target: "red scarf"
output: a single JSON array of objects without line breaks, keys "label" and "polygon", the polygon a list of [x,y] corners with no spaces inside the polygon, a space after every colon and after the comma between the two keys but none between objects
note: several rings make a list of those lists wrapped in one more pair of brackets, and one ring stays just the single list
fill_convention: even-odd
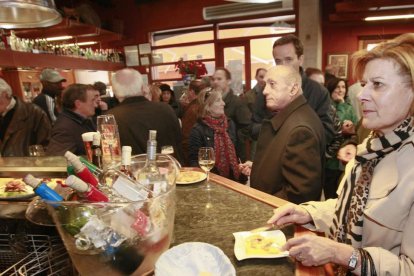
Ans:
[{"label": "red scarf", "polygon": [[239,169],[234,145],[227,132],[228,125],[227,118],[223,115],[218,118],[214,118],[210,116],[203,117],[203,122],[208,126],[213,129],[214,133],[215,163],[220,175],[228,178],[230,174],[230,168],[232,169],[235,179],[239,179],[240,172]]}]

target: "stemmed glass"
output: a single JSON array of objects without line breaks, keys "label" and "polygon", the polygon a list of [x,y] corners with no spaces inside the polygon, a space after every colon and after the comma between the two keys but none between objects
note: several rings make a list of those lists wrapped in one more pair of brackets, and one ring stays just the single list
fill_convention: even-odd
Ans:
[{"label": "stemmed glass", "polygon": [[108,152],[109,150],[110,163],[114,163],[120,155],[120,148],[118,128],[115,119],[114,115],[108,114],[110,115],[102,115],[97,117],[97,128],[101,135],[102,139],[102,147],[105,155],[105,149],[107,146]]},{"label": "stemmed glass", "polygon": [[207,189],[211,188],[210,187],[209,180],[209,174],[210,170],[214,167],[215,163],[215,156],[214,149],[211,147],[202,147],[199,149],[198,156],[198,163],[202,170],[206,172],[207,180]]}]

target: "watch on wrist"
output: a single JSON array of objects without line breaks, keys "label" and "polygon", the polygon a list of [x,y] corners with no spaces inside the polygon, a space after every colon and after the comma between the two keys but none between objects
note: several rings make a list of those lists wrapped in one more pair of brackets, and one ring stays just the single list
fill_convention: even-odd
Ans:
[{"label": "watch on wrist", "polygon": [[351,271],[355,270],[355,269],[357,266],[359,255],[359,251],[358,249],[354,249],[351,256],[350,257],[348,263],[348,270]]}]

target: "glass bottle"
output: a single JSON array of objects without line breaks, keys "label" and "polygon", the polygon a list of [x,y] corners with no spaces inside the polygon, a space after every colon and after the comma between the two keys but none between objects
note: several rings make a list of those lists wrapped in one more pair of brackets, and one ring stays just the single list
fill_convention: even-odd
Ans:
[{"label": "glass bottle", "polygon": [[74,190],[82,197],[92,202],[107,202],[109,201],[107,196],[99,190],[93,186],[85,182],[77,177],[73,175],[71,175],[66,179],[65,184]]},{"label": "glass bottle", "polygon": [[67,160],[69,164],[73,166],[75,173],[79,178],[88,183],[96,187],[98,185],[98,181],[88,168],[81,162],[80,158],[68,150],[64,155]]},{"label": "glass bottle", "polygon": [[137,181],[142,185],[146,187],[151,190],[154,196],[158,195],[162,192],[166,190],[167,186],[167,180],[165,175],[161,174],[159,169],[156,163],[156,151],[157,147],[156,134],[157,134],[156,130],[149,130],[149,138],[147,142],[147,156],[146,163],[144,167],[138,171],[137,177]]},{"label": "glass bottle", "polygon": [[56,192],[52,189],[45,184],[47,183],[40,181],[42,180],[35,178],[33,175],[29,174],[22,179],[25,183],[33,188],[34,192],[38,195],[43,199],[44,199],[52,201],[63,201],[63,198]]},{"label": "glass bottle", "polygon": [[92,163],[99,168],[102,168],[102,156],[101,141],[101,137],[99,133],[95,133],[93,136],[92,149]]},{"label": "glass bottle", "polygon": [[122,149],[122,154],[120,171],[122,172],[129,177],[134,180],[136,180],[131,170],[131,154],[132,150],[131,146],[123,146]]}]

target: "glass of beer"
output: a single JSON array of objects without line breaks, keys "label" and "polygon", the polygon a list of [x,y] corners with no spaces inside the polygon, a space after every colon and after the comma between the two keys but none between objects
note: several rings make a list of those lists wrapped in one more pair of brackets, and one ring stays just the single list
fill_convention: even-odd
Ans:
[{"label": "glass of beer", "polygon": [[97,133],[95,132],[86,132],[86,133],[81,134],[85,149],[85,150],[87,157],[88,161],[91,162],[92,162],[92,151],[93,135]]}]

